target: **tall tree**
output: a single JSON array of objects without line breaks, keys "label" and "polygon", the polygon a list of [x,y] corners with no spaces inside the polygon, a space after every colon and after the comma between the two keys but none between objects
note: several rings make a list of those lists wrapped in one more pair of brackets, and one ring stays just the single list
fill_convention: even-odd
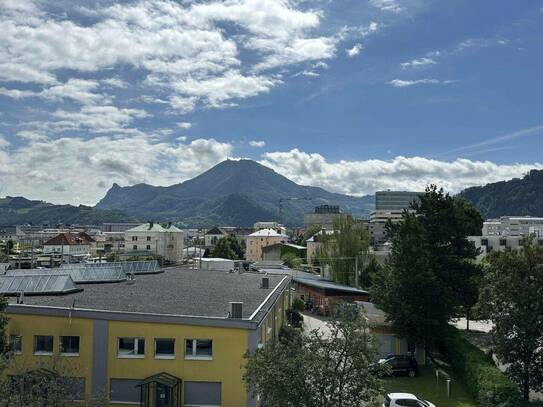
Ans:
[{"label": "tall tree", "polygon": [[[360,286],[360,271],[369,257],[369,252],[370,240],[368,231],[364,226],[354,220],[352,216],[348,215],[342,215],[334,219],[334,233],[330,235],[322,235],[323,245],[317,250],[317,257],[322,265],[329,267],[330,272],[330,276],[333,281],[352,286]],[[358,274],[358,282],[356,277]]]},{"label": "tall tree", "polygon": [[265,347],[247,355],[246,371],[244,377],[252,394],[259,395],[265,406],[272,407],[353,407],[377,405],[377,400],[383,390],[377,374],[371,372],[371,367],[377,355],[376,351],[375,340],[369,332],[366,320],[356,307],[341,304],[337,309],[329,323],[329,334],[316,330],[309,333],[279,341],[273,340],[267,343]]},{"label": "tall tree", "polygon": [[524,398],[528,399],[530,390],[543,391],[543,248],[532,238],[524,240],[521,251],[499,252],[490,254],[488,258],[488,267],[485,277],[486,287],[481,296],[486,311],[494,323],[494,327],[492,331],[496,355],[507,367],[506,373],[521,387]]},{"label": "tall tree", "polygon": [[233,235],[229,235],[218,240],[211,252],[212,257],[224,258],[229,259],[235,260],[239,260],[244,258],[244,250],[242,245],[240,241]]},{"label": "tall tree", "polygon": [[392,243],[391,253],[387,264],[379,270],[372,287],[374,301],[387,313],[393,325],[400,333],[411,341],[429,348],[441,337],[449,321],[464,304],[464,296],[471,287],[465,282],[472,279],[477,270],[472,264],[478,252],[466,236],[480,234],[482,226],[482,217],[465,200],[452,197],[433,185],[428,187],[418,202],[414,202],[409,209],[403,212],[401,222],[393,224],[389,222],[386,228]]}]

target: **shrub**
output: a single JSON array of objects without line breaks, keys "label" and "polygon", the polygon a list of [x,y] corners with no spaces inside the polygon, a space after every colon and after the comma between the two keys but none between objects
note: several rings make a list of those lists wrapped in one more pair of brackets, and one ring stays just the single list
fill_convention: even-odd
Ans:
[{"label": "shrub", "polygon": [[441,351],[447,358],[455,370],[463,380],[467,388],[481,406],[486,407],[501,405],[502,406],[517,406],[520,401],[520,393],[518,387],[505,376],[495,365],[490,356],[486,354],[463,338],[458,330],[451,327],[444,336],[440,344]]}]

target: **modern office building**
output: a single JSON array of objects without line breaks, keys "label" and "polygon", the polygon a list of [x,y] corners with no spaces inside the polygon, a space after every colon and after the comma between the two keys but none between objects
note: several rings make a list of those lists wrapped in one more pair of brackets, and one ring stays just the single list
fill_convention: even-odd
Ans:
[{"label": "modern office building", "polygon": [[531,234],[539,235],[543,229],[543,217],[515,216],[503,216],[498,219],[489,219],[483,223],[482,236],[527,236]]},{"label": "modern office building", "polygon": [[377,191],[375,195],[375,210],[377,211],[381,210],[386,211],[400,211],[408,208],[411,202],[418,200],[422,192],[404,191]]},{"label": "modern office building", "polygon": [[[254,273],[241,274],[176,268],[152,275],[136,275],[136,279],[127,282],[75,284],[69,275],[49,276],[40,275],[0,276],[0,289],[29,283],[23,279],[47,280],[47,286],[32,296],[25,295],[24,300],[12,298],[6,310],[9,318],[7,331],[15,348],[14,362],[8,373],[14,375],[44,369],[55,363],[65,369],[66,375],[80,389],[76,399],[88,399],[94,394],[107,394],[110,406],[146,406],[177,407],[186,406],[233,407],[256,406],[256,401],[248,394],[243,378],[244,354],[261,346],[274,337],[285,320],[285,311],[289,306],[290,276],[265,276]],[[17,290],[7,293],[16,294]]]},{"label": "modern office building", "polygon": [[403,191],[376,191],[376,201],[375,210],[370,214],[369,225],[369,231],[372,241],[375,246],[379,246],[386,242],[387,239],[385,227],[388,221],[396,222],[400,220],[404,210],[409,208],[411,203],[419,199],[421,192]]}]

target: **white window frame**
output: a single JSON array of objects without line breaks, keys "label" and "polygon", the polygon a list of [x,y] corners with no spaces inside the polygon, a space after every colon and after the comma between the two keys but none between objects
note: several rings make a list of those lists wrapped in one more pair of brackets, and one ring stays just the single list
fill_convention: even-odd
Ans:
[{"label": "white window frame", "polygon": [[[60,356],[67,357],[76,357],[80,355],[79,351],[81,346],[81,340],[80,336],[74,335],[63,335],[59,336],[59,352]],[[62,338],[65,337],[75,337],[79,338],[79,348],[78,352],[62,352]]]},{"label": "white window frame", "polygon": [[[155,344],[154,351],[154,357],[155,359],[166,360],[174,360],[175,358],[175,338],[155,338],[154,343]],[[168,340],[173,341],[174,349],[174,353],[172,354],[157,354],[157,340]]]},{"label": "white window frame", "polygon": [[[138,354],[138,350],[140,341],[143,341],[145,345],[145,338],[143,337],[118,337],[117,340],[117,358],[124,359],[144,359],[145,357],[145,353],[143,354]],[[134,350],[135,354],[129,355],[131,354],[120,354],[120,340],[123,339],[133,339],[134,341]]]},{"label": "white window frame", "polygon": [[[33,354],[37,356],[52,356],[54,352],[54,336],[52,335],[34,335],[34,341],[33,345],[34,349],[33,350]],[[51,349],[53,350],[49,351],[38,351],[36,350],[37,340],[38,337],[51,337],[53,340]]]},{"label": "white window frame", "polygon": [[[184,349],[184,356],[185,360],[213,360],[213,347],[214,349],[213,341],[212,339],[204,338],[193,339],[191,338],[187,338],[186,340],[185,338]],[[196,351],[197,349],[197,342],[199,340],[201,341],[205,340],[207,341],[211,341],[211,347],[212,353],[210,356],[206,355],[197,355]],[[187,355],[186,350],[186,342],[188,341],[192,341],[192,355]]]}]

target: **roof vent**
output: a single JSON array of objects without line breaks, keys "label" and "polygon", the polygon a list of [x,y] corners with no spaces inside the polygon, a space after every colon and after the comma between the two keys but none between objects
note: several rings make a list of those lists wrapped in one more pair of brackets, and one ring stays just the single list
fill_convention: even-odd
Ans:
[{"label": "roof vent", "polygon": [[267,277],[262,277],[261,288],[264,289],[268,289],[269,287],[269,278]]},{"label": "roof vent", "polygon": [[242,319],[243,303],[241,302],[230,302],[230,318],[235,319]]}]

